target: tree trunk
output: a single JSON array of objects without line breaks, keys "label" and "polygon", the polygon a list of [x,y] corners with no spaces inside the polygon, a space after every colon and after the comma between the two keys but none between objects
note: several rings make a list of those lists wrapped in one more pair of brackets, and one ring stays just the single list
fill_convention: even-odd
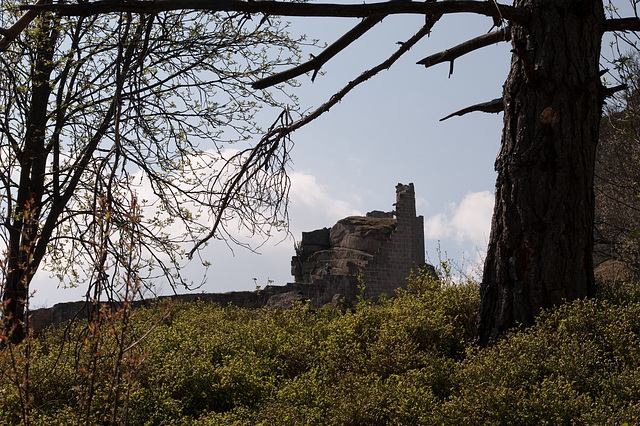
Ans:
[{"label": "tree trunk", "polygon": [[24,138],[24,149],[19,153],[20,161],[20,175],[14,213],[8,230],[9,238],[8,252],[6,258],[6,274],[3,297],[3,335],[13,343],[20,343],[26,335],[27,320],[25,310],[29,294],[29,285],[42,256],[34,256],[34,251],[38,241],[39,221],[42,209],[42,200],[45,182],[47,149],[45,142],[47,121],[48,103],[51,92],[50,77],[53,70],[53,54],[57,39],[57,31],[50,15],[40,18],[36,59],[33,66],[32,93]]},{"label": "tree trunk", "polygon": [[592,258],[594,206],[593,181],[599,123],[603,98],[599,74],[599,61],[604,14],[601,0],[516,0],[516,6],[527,7],[533,12],[530,22],[523,26],[514,25],[511,30],[513,49],[511,71],[504,87],[505,116],[501,148],[495,166],[498,173],[492,228],[481,288],[482,301],[479,320],[478,341],[481,345],[492,344],[509,329],[517,325],[530,326],[540,311],[577,298],[588,297],[594,293],[593,262]]}]

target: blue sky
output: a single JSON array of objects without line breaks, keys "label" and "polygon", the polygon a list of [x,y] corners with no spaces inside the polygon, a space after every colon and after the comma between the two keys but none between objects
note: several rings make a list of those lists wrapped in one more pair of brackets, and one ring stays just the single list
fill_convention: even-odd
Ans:
[{"label": "blue sky", "polygon": [[[439,123],[440,118],[467,106],[499,97],[509,69],[510,45],[504,43],[474,52],[456,61],[453,76],[448,77],[449,65],[443,64],[427,69],[414,63],[422,58],[489,31],[492,20],[472,15],[444,16],[435,26],[430,37],[424,39],[392,67],[356,89],[329,112],[292,135],[295,145],[292,155],[291,179],[290,229],[298,240],[302,232],[330,226],[343,217],[373,210],[391,210],[395,201],[395,184],[414,182],[418,214],[425,216],[426,252],[432,263],[437,261],[437,243],[450,258],[466,267],[478,259],[478,253],[487,248],[495,181],[494,162],[499,148],[503,114],[474,113]],[[323,103],[337,90],[368,68],[386,59],[397,47],[396,42],[406,40],[420,28],[425,18],[393,15],[329,62],[313,84],[308,76],[299,77],[300,87],[294,89],[303,109],[312,109]],[[269,280],[281,285],[291,281],[290,264],[294,241],[282,235],[274,237],[261,246],[259,255],[238,247],[231,251],[224,243],[213,241],[201,256],[212,263],[206,282],[198,291],[217,292],[254,289],[256,284],[264,286]],[[358,22],[352,19],[300,18],[292,22],[292,30],[330,43]],[[40,271],[34,286],[33,308],[52,305],[60,301],[81,300],[85,289],[64,289],[49,279],[46,271]],[[279,111],[264,111],[265,127],[278,115]],[[202,270],[191,264],[188,272],[197,281]],[[158,289],[166,294],[170,289],[159,281]]]}]

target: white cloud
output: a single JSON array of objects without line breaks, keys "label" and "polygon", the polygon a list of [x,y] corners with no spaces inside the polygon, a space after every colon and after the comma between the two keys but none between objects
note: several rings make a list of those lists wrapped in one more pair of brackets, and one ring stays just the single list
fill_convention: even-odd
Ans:
[{"label": "white cloud", "polygon": [[427,238],[434,239],[442,239],[451,237],[455,237],[458,243],[462,243],[468,240],[475,244],[478,247],[487,246],[494,203],[494,196],[488,191],[483,191],[467,194],[458,206],[453,202],[449,207],[449,211],[445,213],[439,213],[426,219],[425,224],[425,231]]},{"label": "white cloud", "polygon": [[416,196],[415,203],[416,201],[416,208],[418,212],[423,211],[429,208],[430,207],[430,203],[429,202],[426,198],[422,197]]},{"label": "white cloud", "polygon": [[347,201],[332,198],[325,187],[318,183],[315,176],[301,172],[294,172],[290,174],[291,182],[290,198],[291,202],[290,207],[290,215],[292,223],[292,232],[308,231],[319,228],[332,226],[338,220],[345,217],[355,215],[363,215]]},{"label": "white cloud", "polygon": [[452,229],[449,225],[449,219],[445,213],[440,213],[430,217],[425,220],[425,231],[427,238],[433,239],[437,239],[437,240],[449,237],[452,233]]}]

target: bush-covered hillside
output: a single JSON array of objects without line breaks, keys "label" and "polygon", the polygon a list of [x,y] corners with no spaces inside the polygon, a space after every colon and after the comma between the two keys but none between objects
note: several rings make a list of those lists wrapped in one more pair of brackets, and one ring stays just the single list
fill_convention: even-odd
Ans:
[{"label": "bush-covered hillside", "polygon": [[57,424],[204,425],[245,424],[283,425],[486,424],[639,424],[640,416],[640,287],[633,285],[603,286],[597,299],[572,303],[542,315],[534,328],[514,334],[493,348],[480,350],[471,344],[479,298],[475,284],[445,285],[414,276],[409,291],[376,304],[361,301],[353,310],[324,309],[313,312],[303,303],[288,311],[250,310],[201,304],[183,304],[138,310],[122,325],[122,317],[105,315],[88,327],[86,322],[48,332],[19,348],[7,347],[1,357],[0,416],[3,423]]}]

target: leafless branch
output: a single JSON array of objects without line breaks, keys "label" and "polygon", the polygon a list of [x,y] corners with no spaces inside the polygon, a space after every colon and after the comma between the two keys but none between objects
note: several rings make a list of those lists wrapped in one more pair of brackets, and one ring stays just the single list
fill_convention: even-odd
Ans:
[{"label": "leafless branch", "polygon": [[[217,209],[213,226],[210,232],[196,243],[188,255],[189,259],[204,244],[209,240],[215,237],[232,203],[239,200],[241,205],[247,204],[244,199],[254,194],[260,202],[264,202],[274,210],[284,207],[286,217],[286,206],[288,199],[289,180],[285,170],[289,159],[289,150],[285,137],[278,137],[272,138],[267,136],[277,133],[278,124],[285,128],[291,123],[289,111],[285,109],[267,133],[254,148],[238,152],[226,161],[214,183],[222,183],[221,199]],[[254,206],[249,206],[250,215],[259,214]],[[232,177],[227,179],[229,169]],[[237,171],[238,163],[242,164]],[[251,220],[254,224],[257,220]]]},{"label": "leafless branch", "polygon": [[640,19],[635,17],[633,18],[606,19],[604,26],[604,31],[640,31]]},{"label": "leafless branch", "polygon": [[115,12],[152,13],[174,10],[206,10],[214,12],[239,12],[257,14],[310,17],[354,17],[359,18],[397,14],[425,14],[423,15],[458,13],[475,13],[487,16],[502,18],[523,24],[530,17],[527,9],[499,4],[489,1],[423,2],[402,2],[394,1],[366,4],[330,4],[294,3],[279,1],[208,0],[121,0],[102,0],[100,1],[73,4],[29,5],[21,6],[25,10],[54,10],[63,15],[83,16]]},{"label": "leafless branch", "polygon": [[263,89],[283,82],[296,77],[310,71],[314,71],[312,78],[313,82],[317,73],[324,64],[356,40],[382,20],[382,17],[367,17],[361,22],[320,53],[309,61],[287,70],[257,81],[251,85],[256,89]]},{"label": "leafless branch", "polygon": [[508,27],[475,38],[467,41],[452,48],[429,56],[417,62],[418,65],[423,65],[427,68],[443,62],[450,62],[450,76],[453,72],[453,66],[454,60],[470,52],[492,44],[504,41],[509,41],[511,36]]},{"label": "leafless branch", "polygon": [[[251,185],[261,170],[276,170],[280,184],[288,184],[288,180],[283,180],[283,175],[288,157],[288,150],[285,142],[291,133],[319,117],[340,101],[354,88],[392,65],[422,38],[429,34],[435,21],[424,26],[385,61],[363,73],[335,94],[325,103],[309,114],[294,122],[289,122],[289,116],[286,110],[279,116],[277,121],[252,150],[243,151],[227,161],[225,167],[232,167],[232,160],[241,160],[243,163],[240,170],[235,172],[234,177],[225,184],[223,191],[224,195],[213,226],[209,234],[199,241],[190,252],[189,256],[193,255],[201,245],[215,236],[221,223],[226,209],[233,199],[246,190],[245,186]],[[286,194],[288,186],[280,189]],[[282,124],[277,126],[278,121]]]},{"label": "leafless branch", "polygon": [[464,115],[468,113],[477,111],[489,113],[498,113],[503,111],[504,107],[503,98],[498,98],[491,101],[470,106],[455,112],[439,120],[443,121],[455,116],[460,116]]},{"label": "leafless branch", "polygon": [[601,93],[600,95],[602,99],[613,96],[616,93],[620,91],[628,89],[628,88],[627,84],[621,84],[611,87],[604,87],[604,85],[601,89]]},{"label": "leafless branch", "polygon": [[[155,13],[179,9],[241,12],[257,14],[292,16],[345,17],[366,17],[378,15],[403,14],[407,13],[428,15],[440,13],[477,13],[522,24],[528,19],[529,13],[524,9],[492,2],[469,1],[449,2],[388,2],[354,5],[291,3],[270,1],[266,2],[234,0],[150,0],[135,1],[102,0],[88,3],[64,4],[59,3],[51,4],[49,0],[40,0],[34,5],[24,5],[20,8],[29,12],[20,21],[6,31],[14,38],[37,14],[32,13],[45,10],[54,10],[63,15],[94,15],[103,13],[120,12]],[[609,19],[605,21],[604,31],[640,31],[640,18],[629,18]]]}]

